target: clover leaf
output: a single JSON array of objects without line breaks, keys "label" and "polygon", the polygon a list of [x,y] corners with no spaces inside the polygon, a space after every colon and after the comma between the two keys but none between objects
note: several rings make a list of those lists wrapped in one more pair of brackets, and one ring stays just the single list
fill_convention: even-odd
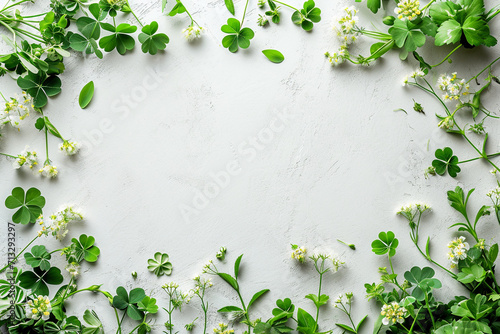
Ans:
[{"label": "clover leaf", "polygon": [[169,261],[169,257],[167,253],[156,252],[153,259],[149,259],[148,262],[148,270],[154,272],[155,275],[160,276],[166,275],[168,276],[171,274],[172,270],[172,265]]},{"label": "clover leaf", "polygon": [[241,28],[241,23],[237,19],[233,18],[229,18],[226,24],[221,27],[221,31],[229,35],[223,37],[222,44],[223,46],[233,53],[237,52],[239,48],[246,49],[250,46],[250,40],[254,38],[254,33],[252,29],[248,28]]},{"label": "clover leaf", "polygon": [[61,81],[58,77],[53,75],[49,76],[42,72],[34,73],[30,72],[23,77],[20,76],[17,80],[17,85],[29,94],[29,95],[33,97],[34,103],[34,107],[38,108],[42,108],[46,105],[48,101],[48,97],[55,96],[61,92]]},{"label": "clover leaf", "polygon": [[95,39],[86,37],[76,33],[75,33],[70,36],[70,47],[76,51],[81,52],[85,52],[86,54],[90,54],[95,53],[96,56],[101,59],[104,57]]},{"label": "clover leaf", "polygon": [[452,177],[456,177],[461,170],[458,165],[459,161],[457,156],[453,155],[452,149],[448,147],[443,148],[445,149],[437,149],[434,156],[438,159],[432,160],[432,165],[435,169],[438,175],[444,175],[447,169],[449,175]]},{"label": "clover leaf", "polygon": [[378,255],[383,255],[388,253],[390,257],[394,256],[396,253],[396,249],[399,243],[398,239],[395,238],[395,234],[391,231],[386,232],[382,232],[378,234],[379,239],[373,241],[371,245],[373,252]]},{"label": "clover leaf", "polygon": [[172,9],[167,15],[172,17],[178,14],[182,14],[182,13],[186,12],[186,8],[185,7],[180,0],[176,0],[176,3]]},{"label": "clover leaf", "polygon": [[273,23],[278,24],[279,24],[280,20],[280,16],[279,7],[278,8],[274,1],[270,0],[268,0],[268,5],[269,3],[270,10],[265,12],[265,15],[270,16]]},{"label": "clover leaf", "polygon": [[19,208],[12,217],[12,221],[15,223],[19,223],[24,225],[30,223],[35,223],[36,219],[42,214],[42,209],[45,205],[45,198],[41,194],[39,190],[35,188],[29,188],[25,195],[24,191],[21,187],[17,187],[12,190],[12,195],[8,196],[5,202],[5,206],[9,209],[14,209]]},{"label": "clover leaf", "polygon": [[144,290],[141,288],[136,288],[132,290],[128,294],[125,288],[120,286],[116,291],[117,295],[113,297],[112,303],[115,308],[126,311],[126,313],[131,319],[139,321],[143,318],[144,312],[140,310],[137,305],[139,302],[143,301],[146,296]]},{"label": "clover leaf", "polygon": [[83,316],[83,320],[89,325],[84,325],[82,330],[82,334],[104,334],[103,325],[99,318],[95,312],[95,311],[86,310]]},{"label": "clover leaf", "polygon": [[81,324],[77,317],[73,316],[69,316],[71,317],[66,317],[56,323],[54,322],[45,322],[43,325],[43,334],[76,334],[80,333]]},{"label": "clover leaf", "polygon": [[426,38],[424,34],[419,29],[417,25],[408,20],[404,20],[396,19],[393,26],[389,30],[389,32],[393,38],[397,47],[401,48],[404,47],[408,52],[412,52],[425,44]]},{"label": "clover leaf", "polygon": [[141,32],[138,37],[138,39],[142,45],[141,49],[145,53],[149,53],[154,56],[159,50],[164,50],[169,42],[169,38],[166,34],[162,33],[155,34],[158,29],[158,24],[155,20],[149,25],[147,25],[142,28]]},{"label": "clover leaf", "polygon": [[315,2],[313,0],[309,0],[303,3],[303,8],[299,11],[295,11],[292,15],[292,21],[296,24],[301,26],[304,30],[309,31],[313,29],[313,23],[318,23],[321,19],[321,10],[315,6]]},{"label": "clover leaf", "polygon": [[493,311],[493,309],[487,302],[487,297],[478,293],[473,299],[464,300],[456,305],[452,306],[451,309],[452,314],[461,317],[466,317],[471,319],[478,320],[484,317]]},{"label": "clover leaf", "polygon": [[116,26],[106,23],[101,23],[102,28],[113,33],[113,34],[103,37],[99,41],[99,46],[105,50],[106,52],[110,52],[116,48],[119,54],[124,55],[128,51],[132,50],[135,45],[135,40],[130,34],[134,33],[137,29],[137,27],[126,23],[123,23]]},{"label": "clover leaf", "polygon": [[34,268],[38,267],[42,270],[50,270],[50,262],[51,256],[44,245],[38,245],[33,247],[32,247],[31,251],[24,254],[25,259],[27,264]]},{"label": "clover leaf", "polygon": [[461,272],[457,274],[457,280],[465,284],[471,283],[475,281],[479,283],[480,283],[485,279],[486,275],[486,271],[480,266],[476,264],[475,264],[468,268],[469,267],[462,268]]},{"label": "clover leaf", "polygon": [[433,278],[435,272],[432,268],[428,267],[421,268],[414,266],[410,271],[406,271],[404,275],[405,279],[409,282],[417,285],[412,292],[412,296],[418,300],[421,301],[425,299],[425,294],[429,293],[432,289],[436,289],[442,286],[441,282],[437,279]]},{"label": "clover leaf", "polygon": [[49,290],[47,284],[53,285],[57,285],[63,283],[63,277],[59,268],[55,267],[52,267],[47,270],[41,270],[40,268],[36,268],[32,271],[26,271],[20,274],[19,278],[20,280],[20,286],[25,289],[30,289],[36,295],[49,295]]},{"label": "clover leaf", "polygon": [[381,7],[381,0],[367,0],[367,6],[373,13],[377,13],[378,11]]},{"label": "clover leaf", "polygon": [[94,236],[89,236],[82,234],[79,239],[73,238],[72,240],[74,249],[74,253],[76,257],[76,262],[80,262],[84,260],[88,262],[96,262],[100,253],[100,249],[96,246],[94,246],[95,240]]},{"label": "clover leaf", "polygon": [[142,301],[137,304],[139,310],[142,311],[152,314],[153,314],[157,313],[158,309],[158,307],[156,304],[156,299],[148,296],[146,296]]}]

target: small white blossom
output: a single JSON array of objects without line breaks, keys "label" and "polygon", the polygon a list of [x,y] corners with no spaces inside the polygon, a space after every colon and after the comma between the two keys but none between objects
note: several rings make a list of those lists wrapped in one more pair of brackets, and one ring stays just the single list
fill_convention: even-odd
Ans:
[{"label": "small white blossom", "polygon": [[50,164],[46,164],[45,166],[37,171],[43,176],[49,178],[55,178],[58,174],[58,170],[56,166]]},{"label": "small white blossom", "polygon": [[449,259],[451,263],[451,267],[454,268],[458,264],[459,260],[463,260],[467,258],[467,252],[470,248],[469,243],[465,242],[466,238],[462,236],[455,239],[454,239],[448,244],[448,248],[450,249],[449,253],[447,254]]},{"label": "small white blossom", "polygon": [[18,94],[5,103],[3,110],[0,110],[0,124],[2,125],[9,124],[13,127],[19,129],[22,120],[29,116],[30,111],[33,110],[33,100],[27,93],[23,91],[22,94]]},{"label": "small white blossom", "polygon": [[182,31],[186,40],[190,42],[196,39],[201,37],[201,35],[204,30],[205,29],[199,26],[194,26],[192,25]]},{"label": "small white blossom", "polygon": [[450,77],[444,74],[440,76],[437,83],[440,90],[444,92],[443,96],[442,96],[445,101],[454,101],[467,102],[463,99],[471,94],[469,93],[470,85],[463,79],[457,78],[457,74],[455,71]]},{"label": "small white blossom", "polygon": [[291,245],[292,249],[291,257],[301,263],[304,263],[306,259],[305,256],[307,251],[305,247],[300,247],[297,245],[293,245],[294,244]]},{"label": "small white blossom", "polygon": [[74,155],[80,150],[81,146],[81,144],[75,141],[70,141],[64,140],[59,146],[59,150],[69,156]]},{"label": "small white blossom", "polygon": [[78,263],[74,262],[73,262],[69,264],[64,268],[71,274],[71,276],[75,279],[79,276],[80,272],[80,266]]},{"label": "small white blossom", "polygon": [[33,169],[37,164],[38,166],[38,159],[37,154],[35,151],[31,151],[29,150],[29,146],[26,146],[24,150],[20,153],[14,161],[12,166],[16,169],[18,169],[24,166],[30,169]]},{"label": "small white blossom", "polygon": [[447,116],[438,123],[438,127],[447,130],[453,128],[454,124],[453,117],[451,116]]},{"label": "small white blossom", "polygon": [[337,35],[341,41],[344,46],[351,44],[356,41],[359,35],[359,32],[356,26],[359,19],[356,15],[359,10],[353,6],[348,7],[344,7],[343,10],[343,16],[342,16],[334,21],[333,30],[337,32]]}]

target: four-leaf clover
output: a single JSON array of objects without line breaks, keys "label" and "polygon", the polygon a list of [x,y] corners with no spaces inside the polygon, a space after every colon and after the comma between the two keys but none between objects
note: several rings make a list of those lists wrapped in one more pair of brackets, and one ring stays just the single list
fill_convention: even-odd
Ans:
[{"label": "four-leaf clover", "polygon": [[452,149],[448,147],[443,148],[445,149],[437,149],[434,156],[438,159],[432,160],[432,165],[435,169],[438,175],[444,175],[447,169],[449,175],[452,177],[456,177],[461,170],[458,165],[459,161],[457,156],[453,155]]},{"label": "four-leaf clover", "polygon": [[252,29],[248,28],[241,28],[241,22],[234,18],[230,18],[227,20],[227,24],[222,26],[221,29],[222,32],[229,34],[223,38],[222,43],[223,46],[233,53],[237,52],[239,48],[246,49],[250,46],[250,40],[254,37],[254,33]]},{"label": "four-leaf clover", "polygon": [[169,261],[169,257],[167,253],[156,252],[154,255],[154,259],[149,259],[148,262],[148,270],[154,272],[154,274],[158,276],[167,275],[167,276],[171,274],[172,270],[172,265]]}]

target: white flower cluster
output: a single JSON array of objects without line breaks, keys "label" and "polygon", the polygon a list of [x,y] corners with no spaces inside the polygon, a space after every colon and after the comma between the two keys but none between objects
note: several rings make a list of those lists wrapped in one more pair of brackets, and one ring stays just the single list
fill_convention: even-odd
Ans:
[{"label": "white flower cluster", "polygon": [[0,110],[0,128],[7,124],[9,124],[14,127],[18,129],[20,128],[21,121],[25,119],[33,108],[33,100],[24,90],[21,94],[17,94],[16,96],[5,103],[3,110]]},{"label": "white flower cluster", "polygon": [[306,259],[306,257],[305,256],[307,251],[305,247],[300,247],[297,245],[293,245],[294,244],[291,245],[292,249],[291,257],[301,263],[304,263]]},{"label": "white flower cluster", "polygon": [[349,58],[348,46],[353,43],[357,40],[359,35],[359,31],[356,27],[357,22],[359,21],[357,14],[359,10],[353,6],[348,7],[344,7],[343,10],[343,16],[342,16],[334,21],[333,29],[337,34],[342,43],[338,51],[331,53],[327,52],[325,54],[332,66],[336,66],[342,63]]},{"label": "white flower cluster", "polygon": [[453,128],[454,124],[454,121],[452,116],[448,116],[444,118],[438,123],[438,127],[442,129],[447,130]]},{"label": "white flower cluster", "polygon": [[69,264],[65,267],[65,268],[74,279],[77,279],[80,273],[80,266],[77,262],[73,262]]},{"label": "white flower cluster", "polygon": [[455,72],[450,76],[444,74],[439,77],[437,85],[439,89],[444,92],[443,96],[442,96],[445,101],[453,101],[453,100],[457,101],[466,102],[461,99],[469,95],[470,84],[463,79],[457,78],[457,73]]},{"label": "white flower cluster", "polygon": [[387,304],[383,305],[381,312],[381,315],[385,317],[383,319],[382,321],[383,325],[392,325],[396,323],[402,323],[404,322],[404,318],[408,316],[408,312],[405,308],[400,306],[397,302],[392,302],[391,304]]},{"label": "white flower cluster", "polygon": [[352,292],[348,292],[346,293],[341,293],[334,301],[333,306],[336,308],[340,307],[338,306],[341,305],[350,305],[352,302],[353,298],[353,294]]},{"label": "white flower cluster", "polygon": [[51,178],[55,178],[58,174],[59,173],[57,167],[54,165],[49,164],[45,164],[43,168],[39,169],[38,172],[44,177]]},{"label": "white flower cluster", "polygon": [[27,318],[36,320],[41,318],[43,320],[48,320],[52,309],[50,301],[47,296],[38,296],[37,298],[28,301],[25,305],[26,316]]},{"label": "white flower cluster", "polygon": [[26,146],[24,150],[20,153],[14,161],[12,166],[16,169],[18,169],[24,166],[27,167],[32,170],[37,164],[38,166],[38,157],[36,152],[35,151],[31,151],[29,150],[29,146]]},{"label": "white flower cluster", "polygon": [[408,75],[403,78],[403,86],[404,86],[408,85],[410,78],[415,80],[420,77],[424,77],[426,74],[421,68],[417,68],[417,69]]},{"label": "white flower cluster", "polygon": [[417,18],[421,13],[419,0],[401,0],[397,5],[397,6],[394,11],[398,15],[398,19],[403,20],[407,20],[411,21]]},{"label": "white flower cluster", "polygon": [[467,258],[467,252],[470,248],[469,243],[465,242],[466,238],[462,236],[452,240],[448,245],[448,247],[450,250],[447,255],[451,263],[451,268],[455,268],[459,261],[459,260],[463,260]]},{"label": "white flower cluster", "polygon": [[83,216],[80,212],[76,210],[71,206],[67,206],[58,212],[52,215],[46,220],[42,215],[37,219],[37,223],[41,226],[41,230],[38,233],[39,236],[45,235],[46,237],[50,234],[58,240],[62,240],[67,235],[68,231],[67,225],[72,222],[77,221],[83,220]]},{"label": "white flower cluster", "polygon": [[193,279],[195,282],[195,288],[192,290],[193,294],[197,294],[197,295],[201,294],[208,288],[213,286],[212,280],[210,279],[205,278],[198,275]]},{"label": "white flower cluster", "polygon": [[[493,189],[486,194],[489,197],[495,202],[498,202],[500,199],[500,187],[495,187],[497,188]],[[496,172],[496,170],[494,170],[495,172]]]},{"label": "white flower cluster", "polygon": [[359,10],[353,6],[348,7],[344,7],[343,10],[344,15],[335,21],[333,29],[336,31],[338,36],[344,45],[346,46],[356,41],[359,34],[355,28],[359,18],[356,16]]},{"label": "white flower cluster", "polygon": [[195,39],[200,38],[202,33],[204,30],[204,28],[197,26],[192,25],[190,26],[182,31],[182,32],[184,35],[184,36],[188,42],[194,41]]},{"label": "white flower cluster", "polygon": [[81,146],[81,144],[75,141],[71,141],[65,140],[60,144],[59,149],[62,152],[69,156],[74,155],[80,150]]},{"label": "white flower cluster", "polygon": [[413,202],[415,203],[410,203],[399,208],[395,214],[403,216],[408,220],[412,222],[417,214],[426,212],[431,210],[431,207],[427,204],[420,202]]}]

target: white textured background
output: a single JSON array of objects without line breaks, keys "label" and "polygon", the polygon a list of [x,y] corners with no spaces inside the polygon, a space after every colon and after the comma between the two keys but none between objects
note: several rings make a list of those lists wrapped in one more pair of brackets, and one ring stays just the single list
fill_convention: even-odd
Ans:
[{"label": "white textured background", "polygon": [[[436,101],[416,89],[401,87],[402,77],[414,69],[416,62],[400,62],[395,51],[368,68],[346,65],[332,70],[323,54],[339,47],[330,25],[347,1],[318,1],[323,20],[309,34],[290,22],[291,12],[284,8],[281,25],[262,28],[255,26],[259,11],[251,1],[247,24],[257,32],[249,50],[231,54],[221,46],[220,26],[230,17],[221,0],[205,4],[185,0],[186,5],[207,32],[201,40],[189,45],[180,33],[189,23],[187,16],[162,17],[159,3],[148,1],[130,4],[145,23],[155,19],[172,40],[164,53],[153,56],[143,54],[138,47],[125,57],[111,52],[103,60],[74,54],[66,63],[66,72],[62,75],[63,93],[51,100],[45,111],[64,136],[86,143],[81,155],[71,159],[57,152],[58,140],[50,138],[51,158],[61,171],[57,180],[45,180],[24,171],[14,171],[4,158],[0,164],[0,199],[6,198],[14,186],[38,187],[48,201],[44,213],[51,213],[67,202],[85,210],[85,223],[73,225],[67,240],[82,233],[95,236],[102,253],[96,265],[84,264],[79,287],[103,283],[103,289],[113,292],[121,284],[129,289],[140,286],[157,298],[161,307],[168,303],[160,285],[173,279],[186,290],[192,287],[191,279],[223,244],[228,250],[226,263],[218,267],[229,273],[238,254],[244,253],[240,286],[247,301],[256,290],[271,288],[252,316],[267,319],[276,299],[290,296],[297,306],[312,311],[312,305],[302,297],[317,290],[317,276],[311,264],[300,267],[290,259],[290,242],[337,253],[346,261],[346,268],[335,275],[327,274],[324,292],[333,296],[350,290],[355,293],[355,320],[368,313],[371,326],[380,307],[364,299],[364,283],[379,282],[378,267],[388,265],[384,258],[372,254],[370,244],[380,231],[394,230],[401,243],[394,264],[401,275],[413,265],[426,265],[407,236],[409,230],[403,220],[395,216],[395,209],[409,201],[426,200],[435,210],[421,224],[421,241],[431,236],[433,256],[446,266],[446,244],[454,235],[447,227],[458,220],[458,215],[447,205],[446,192],[458,184],[477,189],[471,200],[471,208],[489,203],[485,193],[496,185],[487,165],[480,162],[467,164],[457,178],[435,177],[426,180],[423,175],[436,149],[451,146],[461,159],[475,157],[465,143],[439,130],[434,113],[442,111]],[[472,75],[497,56],[500,47],[490,49],[462,50],[453,58],[453,65],[445,64],[429,79],[435,81],[440,72],[456,70],[462,78]],[[20,133],[8,130],[0,145],[0,151],[16,154],[27,145],[43,153],[43,135],[33,128],[34,115]],[[239,167],[228,183],[187,218],[181,214],[181,207],[192,206],[196,196],[213,182],[212,175],[224,171],[229,163]],[[112,311],[104,298],[81,297],[71,302],[69,311],[81,316],[85,308],[94,308],[105,321],[107,332],[115,328]],[[236,295],[217,277],[213,289],[208,292],[212,325],[224,319],[214,311],[222,306],[237,304]],[[171,277],[157,278],[146,270],[146,261],[157,251],[168,253],[175,268]],[[89,80],[95,81],[96,93],[91,105],[83,111],[78,106],[78,92]],[[201,314],[196,301],[175,318],[176,329],[184,332],[183,325]],[[325,330],[347,320],[330,305],[323,310]],[[271,64],[259,51],[269,48],[279,49],[287,59],[280,65]],[[459,286],[436,269],[445,284],[438,294],[446,301]],[[489,242],[498,232],[494,217],[485,219],[480,229]],[[36,233],[36,227],[18,226],[18,249]],[[14,82],[5,76],[0,82],[5,96],[18,92]],[[495,151],[500,138],[494,123],[489,123],[491,152]],[[449,50],[444,48],[438,53],[423,52],[430,63],[438,63]],[[370,29],[375,18],[362,8],[361,24]],[[352,51],[366,54],[371,41],[364,38]],[[412,97],[425,107],[426,116],[412,111]],[[161,333],[166,314],[160,311],[154,333]],[[493,91],[488,102],[489,110],[498,111],[499,104]],[[357,244],[356,252],[337,242],[337,238]],[[0,209],[2,219],[8,222],[13,211]],[[241,18],[244,1],[236,1],[237,17]],[[495,21],[493,33],[498,37],[499,25]],[[393,111],[402,106],[409,114]],[[48,241],[52,248],[61,247],[56,242]],[[129,274],[138,271],[137,281]]]}]

